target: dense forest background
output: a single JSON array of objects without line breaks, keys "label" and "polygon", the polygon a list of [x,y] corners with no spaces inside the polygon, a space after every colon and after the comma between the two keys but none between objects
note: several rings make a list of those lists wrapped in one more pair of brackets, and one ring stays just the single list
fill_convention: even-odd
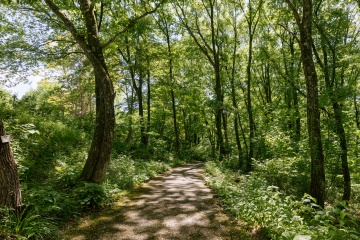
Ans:
[{"label": "dense forest background", "polygon": [[25,81],[30,74],[43,76],[37,87],[19,99],[3,88],[0,92],[0,115],[7,133],[12,136],[11,146],[17,164],[23,203],[20,213],[13,213],[11,209],[1,206],[0,236],[15,236],[26,239],[52,238],[60,224],[91,210],[111,204],[134,186],[175,165],[194,160],[206,161],[207,181],[224,202],[224,207],[250,226],[261,230],[262,235],[274,239],[293,239],[295,235],[311,236],[315,239],[355,239],[359,237],[360,168],[359,49],[359,6],[357,2],[344,0],[268,1],[259,0],[133,1],[76,1],[5,1],[0,6],[0,78],[2,86],[11,86]]}]

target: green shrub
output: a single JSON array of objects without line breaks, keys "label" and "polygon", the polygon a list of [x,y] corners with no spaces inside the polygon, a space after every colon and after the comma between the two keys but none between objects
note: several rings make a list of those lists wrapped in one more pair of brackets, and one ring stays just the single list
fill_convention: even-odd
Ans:
[{"label": "green shrub", "polygon": [[56,228],[54,224],[54,219],[48,217],[44,218],[38,214],[38,210],[35,208],[24,208],[18,216],[14,212],[14,211],[7,208],[2,208],[0,211],[0,236],[12,236],[18,239],[48,239]]},{"label": "green shrub", "polygon": [[93,183],[82,182],[77,186],[73,189],[73,195],[76,200],[79,204],[85,208],[95,208],[99,207],[103,204],[108,200],[108,197],[105,192],[103,186]]},{"label": "green shrub", "polygon": [[275,158],[269,159],[261,163],[259,162],[255,162],[255,171],[259,178],[263,178],[267,181],[269,185],[273,185],[277,186],[288,194],[291,194],[300,197],[307,191],[310,184],[310,177],[308,173],[310,172],[310,161],[301,157],[297,156],[293,156],[291,157],[287,157]]},{"label": "green shrub", "polygon": [[306,239],[338,239],[358,239],[360,236],[357,226],[353,218],[344,207],[338,208],[321,209],[315,204],[313,199],[307,194],[300,200],[290,195],[286,195],[276,186],[269,185],[267,181],[255,174],[247,175],[240,175],[221,167],[221,163],[213,162],[206,163],[206,181],[221,199],[226,209],[238,218],[247,223],[255,229],[261,229],[261,233],[266,237],[273,239],[293,239],[297,236]]}]

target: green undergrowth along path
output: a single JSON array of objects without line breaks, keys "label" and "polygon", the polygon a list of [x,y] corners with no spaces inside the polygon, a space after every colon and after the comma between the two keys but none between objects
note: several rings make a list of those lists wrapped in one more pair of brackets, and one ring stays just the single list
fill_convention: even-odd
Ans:
[{"label": "green undergrowth along path", "polygon": [[112,160],[109,168],[107,180],[101,185],[93,183],[81,182],[77,182],[77,174],[80,169],[64,162],[58,168],[56,174],[41,185],[32,186],[27,188],[23,186],[24,209],[20,216],[16,216],[11,210],[5,209],[0,209],[1,220],[0,227],[0,239],[17,239],[21,240],[30,239],[55,239],[57,236],[57,231],[61,228],[68,222],[95,211],[107,208],[117,202],[121,201],[128,192],[136,186],[175,166],[183,164],[187,161],[174,158],[167,160],[159,161],[155,159],[134,159],[128,155],[120,155]]},{"label": "green undergrowth along path", "polygon": [[214,239],[230,240],[235,239],[250,240],[255,238],[239,226],[229,216],[224,213],[219,205],[218,199],[214,197],[209,188],[205,185],[203,176],[204,170],[203,163],[199,162],[195,162],[174,168],[139,186],[125,196],[124,201],[119,202],[111,208],[88,215],[80,219],[76,223],[72,224],[60,234],[61,239],[82,240],[107,240],[111,239],[136,240],[140,239],[147,240],[175,239],[180,240]]},{"label": "green undergrowth along path", "polygon": [[206,179],[207,183],[220,198],[225,209],[227,210],[246,225],[251,230],[267,239],[301,239],[305,240],[312,239],[359,239],[360,235],[359,228],[355,221],[354,217],[349,214],[345,208],[340,206],[321,209],[313,202],[311,196],[306,195],[301,199],[297,199],[282,192],[278,187],[269,185],[266,181],[255,174],[241,175],[227,169],[219,162],[206,162]]}]

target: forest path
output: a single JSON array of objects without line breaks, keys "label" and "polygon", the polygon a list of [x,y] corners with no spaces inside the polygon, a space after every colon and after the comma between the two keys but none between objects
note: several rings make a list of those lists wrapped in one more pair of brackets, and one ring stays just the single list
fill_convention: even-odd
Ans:
[{"label": "forest path", "polygon": [[82,220],[79,225],[72,229],[63,239],[83,240],[104,239],[108,240],[112,239],[141,240],[159,240],[157,239],[175,240],[236,239],[253,239],[240,230],[236,229],[227,215],[223,213],[218,204],[218,200],[214,197],[209,188],[205,185],[203,177],[204,171],[203,163],[194,163],[175,168],[136,188],[123,205],[88,217]]}]

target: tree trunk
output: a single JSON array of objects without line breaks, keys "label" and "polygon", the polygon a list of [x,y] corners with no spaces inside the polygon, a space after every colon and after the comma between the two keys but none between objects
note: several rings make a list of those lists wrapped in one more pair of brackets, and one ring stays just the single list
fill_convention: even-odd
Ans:
[{"label": "tree trunk", "polygon": [[180,153],[180,146],[179,135],[177,121],[177,113],[176,109],[175,100],[174,90],[172,88],[171,90],[172,107],[173,113],[173,121],[175,137],[175,149],[177,153]]},{"label": "tree trunk", "polygon": [[133,136],[133,117],[132,117],[134,106],[134,90],[132,86],[131,87],[131,92],[130,96],[126,91],[126,96],[128,108],[128,114],[129,118],[128,127],[128,132],[127,136],[125,140],[125,143],[129,144],[132,140]]},{"label": "tree trunk", "polygon": [[250,34],[249,39],[248,60],[246,72],[247,74],[247,108],[249,124],[249,152],[247,157],[246,166],[246,172],[250,172],[252,169],[252,160],[254,156],[254,140],[255,124],[253,118],[252,102],[251,97],[251,82],[252,74],[251,76],[252,55],[252,37],[253,39],[251,23],[249,23],[249,28]]},{"label": "tree trunk", "polygon": [[97,22],[93,6],[88,0],[79,0],[79,4],[85,26],[84,34],[79,32],[75,25],[60,9],[52,0],[44,0],[48,6],[64,24],[68,31],[70,32],[77,43],[82,49],[93,68],[95,76],[96,113],[95,127],[93,139],[86,163],[80,176],[81,180],[92,182],[99,183],[105,180],[107,168],[110,162],[111,152],[113,141],[115,121],[114,104],[115,95],[112,82],[110,78],[103,54],[103,50],[100,42]]},{"label": "tree trunk", "polygon": [[150,139],[149,140],[150,136],[149,133],[151,129],[150,130],[151,124],[150,126],[151,120],[151,93],[150,76],[150,62],[148,58],[147,60],[147,126],[146,130],[147,134],[146,141],[146,147],[148,147]]},{"label": "tree trunk", "polygon": [[239,134],[239,124],[238,109],[236,97],[235,86],[236,63],[236,59],[238,36],[238,30],[236,22],[237,14],[234,7],[234,23],[233,27],[234,35],[234,45],[232,55],[232,65],[230,81],[231,91],[231,97],[233,109],[235,110],[234,115],[234,127],[236,142],[238,153],[238,169],[242,169],[243,165],[243,156],[241,143]]},{"label": "tree trunk", "polygon": [[325,176],[324,157],[321,139],[320,122],[320,117],[318,97],[318,79],[313,58],[312,46],[313,42],[312,37],[312,0],[306,0],[302,1],[302,16],[298,13],[298,9],[291,0],[286,0],[293,14],[300,31],[300,48],[304,74],[307,88],[307,120],[311,163],[311,172],[310,195],[316,199],[319,206],[324,207],[325,197]]},{"label": "tree trunk", "polygon": [[336,131],[339,138],[341,151],[340,155],[341,159],[341,163],[343,175],[343,182],[344,180],[343,189],[343,193],[342,200],[348,201],[350,200],[351,192],[351,181],[349,168],[348,163],[348,153],[346,137],[345,131],[342,120],[342,112],[341,107],[337,102],[333,102],[334,116],[336,127]]},{"label": "tree trunk", "polygon": [[167,43],[168,56],[169,72],[169,77],[171,89],[170,91],[171,93],[172,108],[173,116],[173,122],[175,137],[175,151],[180,154],[180,144],[178,127],[177,120],[177,115],[175,97],[173,86],[175,82],[173,72],[173,59],[171,46],[169,29],[168,29],[167,25],[165,25],[164,34],[165,32]]},{"label": "tree trunk", "polygon": [[[10,146],[8,142],[3,143],[0,138],[0,208],[7,207],[15,210],[15,212],[18,216],[22,202],[19,178],[18,176],[17,167]],[[0,136],[6,136],[3,123],[1,118],[0,120]]]},{"label": "tree trunk", "polygon": [[134,81],[134,86],[136,90],[138,101],[139,110],[140,124],[141,141],[141,145],[146,146],[147,140],[145,130],[144,116],[143,99],[143,94],[142,90],[143,84],[143,71],[140,66],[139,72],[140,70],[139,77],[139,84],[137,87]]},{"label": "tree trunk", "polygon": [[228,120],[227,122],[228,117],[226,113],[226,112],[223,111],[222,116],[222,120],[224,135],[225,145],[224,143],[225,153],[227,154],[229,150],[229,142],[228,133],[228,129],[227,124],[228,126]]},{"label": "tree trunk", "polygon": [[[344,83],[342,80],[338,85],[336,82],[337,78],[336,77],[337,62],[336,53],[336,47],[324,39],[327,37],[322,34],[324,34],[320,26],[316,25],[319,31],[322,35],[321,44],[323,55],[323,63],[321,60],[314,45],[313,46],[316,58],[324,73],[326,89],[329,95],[330,101],[333,108],[334,112],[333,118],[335,123],[333,130],[337,135],[339,139],[339,143],[341,151],[340,154],[341,162],[341,166],[343,174],[343,193],[342,200],[349,201],[351,194],[351,182],[350,173],[348,165],[348,153],[346,135],[345,130],[343,125],[342,114],[342,108],[340,100],[336,94],[337,86],[343,87]],[[331,53],[331,57],[328,57],[328,53],[327,46],[329,47]],[[329,65],[329,59],[332,62]]]},{"label": "tree trunk", "polygon": [[98,70],[95,70],[95,82],[96,104],[96,116],[95,129],[91,147],[89,151],[87,160],[80,176],[80,179],[91,182],[100,183],[105,180],[107,168],[109,164],[111,155],[114,132],[115,121],[114,104],[114,95],[112,83],[108,75],[101,72],[99,74]]},{"label": "tree trunk", "polygon": [[[219,160],[221,160],[226,152],[223,136],[222,129],[223,96],[221,77],[221,64],[220,60],[221,50],[221,44],[222,44],[219,40],[220,29],[219,28],[219,16],[215,15],[218,13],[215,5],[217,1],[207,1],[209,5],[205,7],[207,16],[210,23],[209,29],[211,33],[210,36],[211,42],[205,40],[202,33],[202,29],[200,27],[198,18],[194,18],[195,26],[191,27],[190,28],[189,21],[185,21],[186,16],[184,8],[178,3],[175,4],[180,10],[181,14],[175,9],[182,23],[201,51],[206,57],[213,68],[215,81],[214,87],[216,104],[215,109],[215,116],[216,134],[217,138],[216,143],[216,149],[219,150]],[[206,5],[204,0],[203,2],[204,6]]]},{"label": "tree trunk", "polygon": [[301,138],[301,121],[299,107],[298,99],[298,95],[297,90],[293,88],[293,102],[295,110],[295,135],[294,140],[298,142]]},{"label": "tree trunk", "polygon": [[357,96],[355,95],[353,99],[355,111],[355,120],[357,128],[358,129],[360,129],[360,113],[359,109],[357,105]]},{"label": "tree trunk", "polygon": [[303,12],[302,21],[300,25],[300,49],[307,89],[307,118],[311,164],[311,174],[310,195],[316,199],[319,206],[324,207],[325,195],[325,177],[324,158],[320,128],[320,115],[318,103],[318,79],[313,59],[312,46],[312,0],[303,0]]},{"label": "tree trunk", "polygon": [[[330,74],[330,69],[327,50],[324,41],[322,43],[323,56],[324,60],[322,64],[318,58],[318,60],[323,69],[325,78],[326,87],[329,94],[331,103],[334,111],[334,115],[333,116],[335,124],[335,128],[334,130],[337,135],[339,139],[339,143],[341,151],[340,155],[341,161],[341,166],[343,174],[343,193],[342,200],[349,201],[351,194],[351,179],[348,164],[348,153],[346,135],[345,130],[343,125],[342,114],[342,107],[336,95],[336,88],[334,88],[334,84],[336,80],[336,53],[334,47],[330,47],[332,55],[330,59],[332,60],[331,72]],[[343,87],[343,83],[340,83],[340,86]]]},{"label": "tree trunk", "polygon": [[[247,62],[246,73],[247,81],[246,79],[247,88],[246,97],[247,107],[249,126],[249,150],[247,154],[247,158],[245,171],[250,172],[253,167],[253,163],[252,163],[254,155],[254,140],[256,128],[253,115],[252,103],[251,94],[252,74],[251,74],[253,51],[253,41],[257,27],[257,25],[260,19],[260,11],[262,7],[263,2],[264,1],[260,0],[255,8],[253,8],[253,4],[251,0],[248,0],[248,13],[245,17],[248,25],[248,38],[249,36],[248,45],[249,43],[248,50],[248,57]],[[247,11],[243,7],[242,8],[243,11]]]}]

